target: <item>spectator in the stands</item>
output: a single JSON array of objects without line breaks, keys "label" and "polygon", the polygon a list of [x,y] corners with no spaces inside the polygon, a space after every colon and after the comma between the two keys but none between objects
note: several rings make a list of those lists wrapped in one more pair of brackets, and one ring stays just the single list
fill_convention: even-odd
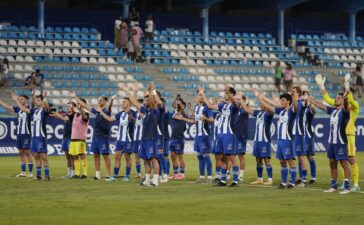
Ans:
[{"label": "spectator in the stands", "polygon": [[132,28],[135,25],[139,25],[139,13],[136,9],[134,5],[129,13],[130,25]]},{"label": "spectator in the stands", "polygon": [[7,88],[8,86],[8,78],[9,68],[9,64],[8,59],[4,59],[0,65],[0,87],[2,87]]},{"label": "spectator in the stands", "polygon": [[281,65],[280,66],[280,61],[277,61],[274,69],[275,86],[277,89],[278,93],[282,92],[281,91],[280,85],[281,83],[282,76],[283,71]]},{"label": "spectator in the stands", "polygon": [[141,53],[140,40],[143,35],[143,32],[141,28],[137,25],[136,25],[132,27],[132,31],[133,35],[132,40],[133,38],[133,43],[134,49],[135,59],[140,62],[141,60]]},{"label": "spectator in the stands", "polygon": [[121,49],[121,34],[120,32],[122,21],[120,16],[119,18],[115,20],[114,27],[114,43],[115,47],[119,49],[120,47]]},{"label": "spectator in the stands", "polygon": [[148,43],[153,39],[154,26],[154,22],[151,14],[150,16],[149,14],[148,18],[145,23],[145,33],[144,38],[145,36],[145,42]]},{"label": "spectator in the stands", "polygon": [[67,113],[64,111],[62,106],[59,106],[58,109],[58,114],[62,116],[67,116]]},{"label": "spectator in the stands", "polygon": [[127,51],[128,37],[128,26],[126,22],[127,21],[122,21],[120,31],[120,40],[121,48],[122,48],[124,53],[128,52]]},{"label": "spectator in the stands", "polygon": [[355,71],[352,72],[352,79],[353,89],[358,93],[358,97],[360,98],[362,97],[363,85],[362,71],[362,67],[359,65],[357,65]]},{"label": "spectator in the stands", "polygon": [[38,68],[36,71],[26,78],[25,82],[25,86],[28,86],[30,90],[34,90],[36,87],[40,87],[40,90],[42,94],[43,92],[44,80],[44,76],[40,71]]},{"label": "spectator in the stands", "polygon": [[34,85],[35,73],[33,72],[34,73],[30,73],[32,74],[28,76],[25,81],[25,85],[27,88],[28,86],[30,90],[33,90],[34,89]]},{"label": "spectator in the stands", "polygon": [[288,92],[290,92],[293,84],[293,78],[295,74],[295,72],[292,68],[292,65],[288,63],[286,69],[284,70],[283,79],[283,83],[285,87],[285,91]]}]

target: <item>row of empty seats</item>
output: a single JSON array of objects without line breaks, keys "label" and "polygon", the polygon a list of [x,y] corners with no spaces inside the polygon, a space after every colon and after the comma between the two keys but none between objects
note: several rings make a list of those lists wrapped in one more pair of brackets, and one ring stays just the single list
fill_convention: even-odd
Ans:
[{"label": "row of empty seats", "polygon": [[[266,34],[260,33],[256,34],[254,33],[250,33],[242,32],[244,33],[234,32],[236,33],[228,32],[210,32],[209,35],[210,37],[231,38],[245,38],[250,39],[271,39],[272,35],[270,34]],[[154,35],[172,36],[189,37],[200,37],[202,36],[201,32],[197,31],[191,32],[193,31],[184,30],[180,30],[169,29],[160,31],[156,30],[154,31]]]},{"label": "row of empty seats", "polygon": [[[77,27],[58,27],[60,26],[54,27],[49,26],[45,28],[45,32],[52,33],[79,33],[86,34],[90,33],[94,34],[98,33],[97,29],[96,28],[92,28],[82,27],[83,28]],[[11,26],[5,25],[7,26],[0,26],[0,33],[1,31],[14,32],[39,32],[39,31],[36,27],[32,26],[26,27],[28,26],[23,26],[9,25]]]}]

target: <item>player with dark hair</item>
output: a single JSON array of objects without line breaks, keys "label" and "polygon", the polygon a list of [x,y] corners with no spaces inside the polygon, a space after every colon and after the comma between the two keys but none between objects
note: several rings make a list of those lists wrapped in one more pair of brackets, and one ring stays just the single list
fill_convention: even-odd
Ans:
[{"label": "player with dark hair", "polygon": [[185,119],[187,116],[185,113],[186,103],[180,98],[175,101],[174,105],[175,111],[170,113],[169,114],[172,131],[171,138],[169,144],[169,148],[171,155],[173,166],[173,173],[172,179],[185,179],[185,171],[184,150],[185,141],[184,134],[186,128],[186,123]]},{"label": "player with dark hair", "polygon": [[[263,104],[260,104],[260,110],[254,110],[247,105],[246,103],[241,101],[240,104],[243,109],[248,113],[256,118],[256,122],[254,139],[253,156],[256,157],[257,167],[256,166],[257,176],[257,180],[249,183],[255,185],[259,184],[268,185],[272,185],[273,183],[272,177],[273,173],[271,162],[271,127],[274,115],[274,111],[271,111],[263,106]],[[263,159],[265,164],[268,177],[268,179],[265,183],[263,180]],[[257,98],[262,93],[256,90],[255,89],[254,93]]]},{"label": "player with dark hair", "polygon": [[110,168],[111,166],[109,154],[110,154],[109,146],[110,126],[110,122],[105,119],[96,108],[100,107],[103,112],[109,116],[111,113],[109,109],[107,108],[108,98],[104,96],[100,96],[98,100],[98,107],[92,107],[86,104],[82,101],[76,97],[78,103],[84,108],[96,115],[94,126],[94,132],[91,146],[91,150],[94,154],[94,162],[96,173],[94,180],[101,180],[100,163],[100,155],[104,155],[103,156],[105,163],[106,168],[106,172],[105,181],[111,181],[110,174]]},{"label": "player with dark hair", "polygon": [[74,109],[76,108],[76,103],[72,102],[68,102],[67,105],[67,115],[65,116],[58,113],[51,114],[52,117],[62,120],[65,124],[64,125],[64,131],[63,138],[61,146],[61,149],[65,154],[67,162],[68,174],[67,172],[66,178],[70,178],[74,176],[75,174],[75,169],[73,160],[73,156],[69,154],[69,147],[71,138],[72,126],[73,120],[75,113]]},{"label": "player with dark hair", "polygon": [[[139,157],[144,159],[145,170],[146,172],[145,180],[140,185],[147,186],[159,186],[159,173],[160,167],[158,161],[158,149],[157,145],[158,139],[158,122],[160,111],[158,108],[157,104],[160,100],[156,92],[154,83],[150,82],[148,90],[148,94],[144,96],[143,104],[140,104],[134,95],[130,92],[128,87],[124,87],[124,90],[129,98],[132,104],[144,115],[142,132],[142,136],[139,148]],[[151,173],[152,169],[151,164],[153,164],[154,174],[152,181],[151,179]]]},{"label": "player with dark hair", "polygon": [[[290,94],[284,93],[279,96],[279,104],[278,99],[274,98],[274,100],[269,99],[262,94],[257,96],[260,101],[262,105],[270,111],[273,111],[280,116],[277,123],[277,132],[278,134],[276,158],[280,160],[281,170],[281,183],[279,188],[284,189],[288,188],[289,189],[295,187],[296,172],[295,159],[296,155],[292,143],[293,134],[292,134],[295,117],[295,114],[291,106],[292,102],[292,98]],[[290,181],[287,185],[288,176],[287,161],[290,168]]]},{"label": "player with dark hair", "polygon": [[[21,162],[21,172],[16,177],[33,177],[33,160],[32,155],[30,149],[31,134],[30,133],[30,114],[26,111],[22,111],[20,107],[16,106],[13,107],[7,104],[0,99],[0,105],[7,109],[9,111],[17,114],[17,126],[16,133],[17,137],[16,142],[16,146],[18,149]],[[23,106],[28,108],[28,96],[24,95],[19,95],[19,103]],[[27,164],[28,162],[28,175],[26,172]]]},{"label": "player with dark hair", "polygon": [[45,180],[50,181],[49,164],[47,154],[47,146],[46,141],[47,137],[46,128],[46,121],[49,115],[49,105],[42,94],[36,96],[32,95],[32,108],[30,109],[23,105],[19,102],[19,98],[12,92],[12,98],[17,104],[20,109],[24,112],[30,113],[32,119],[31,134],[31,141],[30,148],[35,157],[36,163],[36,170],[37,180],[42,180],[41,173],[41,169],[42,165],[44,166]]},{"label": "player with dark hair", "polygon": [[121,111],[114,116],[110,116],[104,113],[101,108],[97,109],[101,116],[102,116],[107,120],[111,122],[118,121],[119,125],[119,133],[117,137],[117,140],[115,144],[116,148],[115,156],[114,173],[111,179],[116,181],[120,168],[120,163],[122,155],[124,152],[126,163],[126,174],[123,179],[123,181],[129,181],[131,170],[132,163],[131,160],[133,137],[134,125],[135,121],[136,113],[130,109],[131,103],[129,98],[125,97],[122,101],[121,106]]},{"label": "player with dark hair", "polygon": [[239,105],[234,97],[236,93],[235,89],[226,85],[224,92],[224,102],[217,104],[219,105],[210,104],[207,100],[205,95],[201,89],[200,91],[206,104],[209,109],[218,110],[221,114],[220,136],[217,143],[217,147],[222,154],[222,173],[220,181],[217,186],[227,186],[227,172],[229,169],[229,165],[232,165],[233,171],[233,181],[230,187],[238,187],[239,169],[239,164],[236,159],[236,146],[234,145],[235,135],[233,128],[235,123],[234,118],[235,118],[235,114],[239,112]]}]

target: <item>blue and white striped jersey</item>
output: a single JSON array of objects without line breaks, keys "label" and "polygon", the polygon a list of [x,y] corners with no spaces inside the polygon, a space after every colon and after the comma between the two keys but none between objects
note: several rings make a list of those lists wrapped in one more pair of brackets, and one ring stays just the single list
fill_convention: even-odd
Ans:
[{"label": "blue and white striped jersey", "polygon": [[304,114],[303,100],[299,99],[301,100],[297,100],[297,108],[295,114],[296,115],[295,118],[293,130],[293,135],[304,135],[304,124],[303,120]]},{"label": "blue and white striped jersey", "polygon": [[330,118],[330,132],[329,139],[328,143],[333,144],[346,144],[347,142],[347,138],[345,130],[348,122],[350,118],[350,112],[343,109],[338,109],[330,107],[327,107],[327,113],[331,115]]},{"label": "blue and white striped jersey", "polygon": [[286,110],[280,107],[277,108],[275,108],[275,113],[279,115],[279,118],[277,123],[278,131],[278,135],[277,139],[280,140],[292,140],[293,135],[292,130],[293,132],[293,127],[295,118],[295,114],[290,106],[288,110]]},{"label": "blue and white striped jersey", "polygon": [[144,115],[142,118],[141,113],[137,112],[136,115],[135,123],[134,128],[134,136],[133,140],[136,141],[141,141],[142,139],[143,122],[143,119]]},{"label": "blue and white striped jersey", "polygon": [[33,138],[36,137],[46,138],[47,135],[46,130],[46,119],[48,118],[49,114],[44,108],[32,108],[30,111],[32,122],[31,126],[32,126],[31,134]]},{"label": "blue and white striped jersey", "polygon": [[256,121],[255,134],[254,141],[263,142],[270,142],[271,140],[271,127],[274,115],[274,114],[267,111],[259,110],[254,110],[253,115],[255,118],[256,116]]},{"label": "blue and white striped jersey", "polygon": [[232,134],[234,133],[232,127],[234,126],[232,126],[234,122],[233,118],[235,118],[235,114],[238,112],[238,108],[236,107],[231,103],[230,104],[224,103],[220,103],[218,106],[218,108],[221,114],[221,121],[220,130],[220,134]]},{"label": "blue and white striped jersey", "polygon": [[[123,110],[115,115],[115,118],[118,122],[119,120],[119,133],[117,139],[119,141],[128,142],[132,142],[133,132],[133,128],[134,124],[130,122],[129,114]],[[135,112],[133,111],[131,111],[131,115],[134,119],[135,117]]]},{"label": "blue and white striped jersey", "polygon": [[30,135],[30,131],[29,127],[30,123],[30,113],[24,112],[18,107],[14,106],[13,109],[15,113],[17,113],[18,124],[17,125],[17,135]]},{"label": "blue and white striped jersey", "polygon": [[202,104],[204,105],[196,105],[195,108],[195,118],[196,132],[196,136],[209,136],[209,124],[201,120],[200,119],[200,118],[202,115],[209,118],[213,116],[212,110],[208,108],[206,104]]},{"label": "blue and white striped jersey", "polygon": [[312,122],[315,114],[310,106],[306,107],[304,107],[304,114],[303,118],[304,130],[304,136],[309,138],[313,138],[314,136],[314,132],[312,126]]}]

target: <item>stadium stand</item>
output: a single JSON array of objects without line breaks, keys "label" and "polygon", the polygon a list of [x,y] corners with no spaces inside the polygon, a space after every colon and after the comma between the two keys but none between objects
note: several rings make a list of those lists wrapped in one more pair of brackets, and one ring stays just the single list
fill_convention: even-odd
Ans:
[{"label": "stadium stand", "polygon": [[[302,85],[304,89],[311,90],[313,96],[318,97],[319,91],[314,83],[313,76],[319,73],[330,75],[330,81],[328,89],[335,92],[340,89],[341,76],[350,71],[356,60],[360,60],[360,56],[359,43],[358,48],[350,48],[345,39],[328,39],[324,36],[299,35],[290,37],[306,45],[310,54],[319,59],[332,57],[334,60],[324,60],[323,67],[313,67],[304,57],[299,55],[290,48],[277,46],[271,34],[253,33],[211,32],[208,40],[204,42],[200,32],[194,31],[170,29],[154,32],[153,42],[143,45],[143,55],[148,63],[137,64],[120,50],[115,50],[114,45],[108,41],[102,40],[99,32],[95,28],[63,27],[47,27],[45,37],[38,37],[35,27],[15,26],[3,26],[0,32],[0,58],[7,58],[10,62],[10,71],[13,75],[10,80],[11,86],[19,93],[31,94],[24,86],[24,80],[34,69],[40,69],[45,76],[45,90],[49,92],[50,98],[55,106],[67,104],[67,90],[75,90],[78,95],[89,99],[91,103],[96,103],[99,95],[125,95],[119,88],[125,84],[131,87],[134,82],[138,82],[140,87],[145,86],[149,81],[154,80],[162,91],[163,96],[171,97],[179,93],[185,94],[187,101],[193,102],[194,91],[199,86],[204,87],[210,97],[217,96],[226,84],[230,84],[250,97],[252,88],[266,90],[270,95],[274,89],[273,67],[278,60],[283,63],[291,63],[295,69],[298,76],[294,77],[294,83]],[[342,59],[345,55],[338,55],[345,48],[345,54],[351,53],[350,58],[339,67],[334,62]],[[7,93],[0,92],[1,97],[10,101]],[[120,102],[116,102],[113,109],[115,112]],[[167,104],[170,105],[171,99],[167,97]],[[140,91],[137,96],[142,96],[144,92]],[[0,113],[6,113],[4,109],[0,109]],[[256,106],[256,102],[252,101],[251,105]],[[320,48],[314,45],[321,43]],[[337,47],[343,45],[347,47]]]}]

